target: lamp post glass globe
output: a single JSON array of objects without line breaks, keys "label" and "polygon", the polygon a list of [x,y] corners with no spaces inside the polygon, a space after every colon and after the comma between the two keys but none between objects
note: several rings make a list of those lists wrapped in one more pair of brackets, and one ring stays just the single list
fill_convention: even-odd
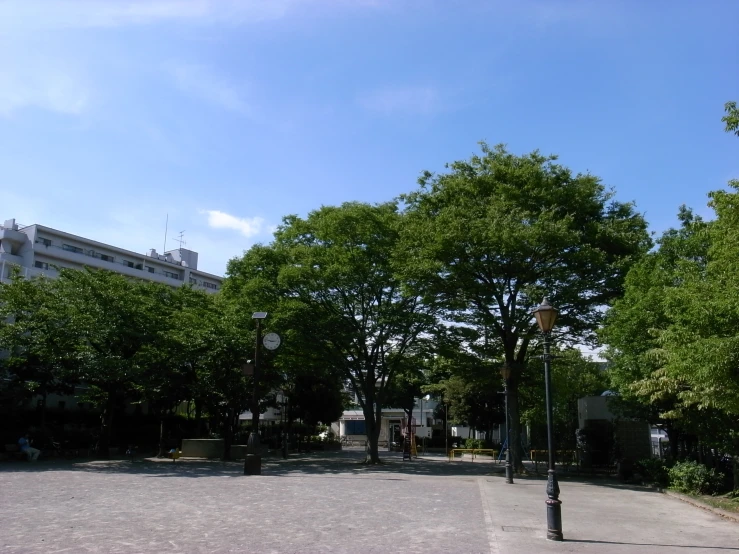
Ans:
[{"label": "lamp post glass globe", "polygon": [[544,333],[549,333],[553,328],[559,311],[553,307],[545,297],[541,303],[533,312],[537,321],[540,330]]}]

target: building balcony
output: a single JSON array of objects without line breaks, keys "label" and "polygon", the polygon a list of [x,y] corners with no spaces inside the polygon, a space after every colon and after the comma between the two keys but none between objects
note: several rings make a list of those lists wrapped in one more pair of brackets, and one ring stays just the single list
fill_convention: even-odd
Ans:
[{"label": "building balcony", "polygon": [[12,254],[8,252],[0,252],[0,262],[6,262],[18,265],[22,265],[23,258],[20,256]]},{"label": "building balcony", "polygon": [[28,236],[22,232],[12,229],[4,228],[0,228],[0,242],[7,242],[16,246],[23,244],[28,240]]}]

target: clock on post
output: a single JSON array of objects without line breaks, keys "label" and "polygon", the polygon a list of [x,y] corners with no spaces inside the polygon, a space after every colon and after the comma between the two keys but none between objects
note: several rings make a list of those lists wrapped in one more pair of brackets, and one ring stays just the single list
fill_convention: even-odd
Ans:
[{"label": "clock on post", "polygon": [[276,350],[281,343],[281,339],[279,335],[275,333],[271,332],[264,335],[263,340],[263,344],[266,349],[271,350]]}]

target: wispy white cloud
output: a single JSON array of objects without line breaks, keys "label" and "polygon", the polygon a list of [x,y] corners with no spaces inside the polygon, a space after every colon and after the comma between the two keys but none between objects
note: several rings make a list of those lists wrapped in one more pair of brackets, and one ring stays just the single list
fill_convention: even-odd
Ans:
[{"label": "wispy white cloud", "polygon": [[429,86],[390,86],[380,88],[361,94],[357,99],[358,103],[365,109],[385,114],[406,113],[427,115],[438,111],[443,108],[440,94],[436,88]]},{"label": "wispy white cloud", "polygon": [[244,98],[243,91],[238,87],[230,83],[207,68],[199,65],[187,65],[179,64],[169,68],[177,86],[181,90],[215,106],[244,115],[250,115],[250,108]]},{"label": "wispy white cloud", "polygon": [[0,65],[3,69],[0,73],[0,116],[8,116],[18,110],[25,108],[38,108],[63,114],[78,115],[83,112],[89,103],[91,94],[82,77],[74,70],[52,65],[32,59],[27,59],[21,64],[14,57],[7,55],[0,55]]},{"label": "wispy white cloud", "polygon": [[[198,269],[218,275],[223,275],[228,261],[235,256],[239,256],[253,244],[254,237],[246,237],[241,233],[220,233],[209,224],[210,217],[203,219],[202,214],[210,215],[205,211],[192,210],[192,205],[173,206],[163,198],[143,206],[138,203],[132,203],[123,209],[119,206],[111,212],[101,212],[98,218],[77,217],[74,224],[70,224],[70,214],[80,208],[73,206],[61,216],[52,209],[50,215],[38,222],[70,232],[124,248],[143,254],[152,248],[162,251],[178,247],[176,236],[183,230],[185,242],[182,246],[199,253]],[[164,249],[164,243],[166,212],[168,212],[169,231],[167,243]],[[24,224],[33,220],[29,218],[21,220]],[[160,208],[164,204],[168,204],[166,210]],[[120,204],[125,204],[126,199],[120,199]]]},{"label": "wispy white cloud", "polygon": [[203,211],[208,215],[208,225],[213,228],[238,230],[243,235],[247,237],[252,237],[261,233],[264,222],[263,218],[258,217],[248,218],[242,218],[223,212],[216,210],[207,210]]}]

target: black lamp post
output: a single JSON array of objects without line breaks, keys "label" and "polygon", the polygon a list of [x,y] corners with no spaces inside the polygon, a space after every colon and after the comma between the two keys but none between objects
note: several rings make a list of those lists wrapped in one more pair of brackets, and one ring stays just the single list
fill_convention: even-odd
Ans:
[{"label": "black lamp post", "polygon": [[[445,454],[448,458],[449,455],[448,442],[448,403],[444,402],[444,423],[445,445]],[[442,395],[442,402],[444,400]]]},{"label": "black lamp post", "polygon": [[551,368],[550,337],[558,312],[548,301],[545,297],[540,306],[533,312],[544,337],[544,358],[547,423],[548,453],[547,508],[547,540],[562,541],[563,537],[561,515],[561,502],[559,498],[560,491],[555,471],[555,465],[553,435],[553,428],[551,384]]},{"label": "black lamp post", "polygon": [[260,374],[260,354],[262,338],[261,335],[261,321],[266,318],[267,312],[256,312],[252,314],[252,319],[256,320],[256,337],[254,363],[253,380],[252,417],[252,429],[247,444],[247,453],[244,466],[244,475],[261,475],[261,457],[258,450],[259,444],[259,395],[258,386]]},{"label": "black lamp post", "polygon": [[505,442],[506,446],[505,463],[505,468],[506,484],[514,484],[511,454],[510,430],[509,423],[508,398],[509,394],[508,389],[508,384],[511,374],[511,370],[506,364],[499,370],[504,381],[505,409],[505,429],[506,437]]},{"label": "black lamp post", "polygon": [[283,390],[282,405],[283,420],[282,437],[282,456],[284,459],[288,457],[288,431],[287,427],[288,423],[288,398]]}]

